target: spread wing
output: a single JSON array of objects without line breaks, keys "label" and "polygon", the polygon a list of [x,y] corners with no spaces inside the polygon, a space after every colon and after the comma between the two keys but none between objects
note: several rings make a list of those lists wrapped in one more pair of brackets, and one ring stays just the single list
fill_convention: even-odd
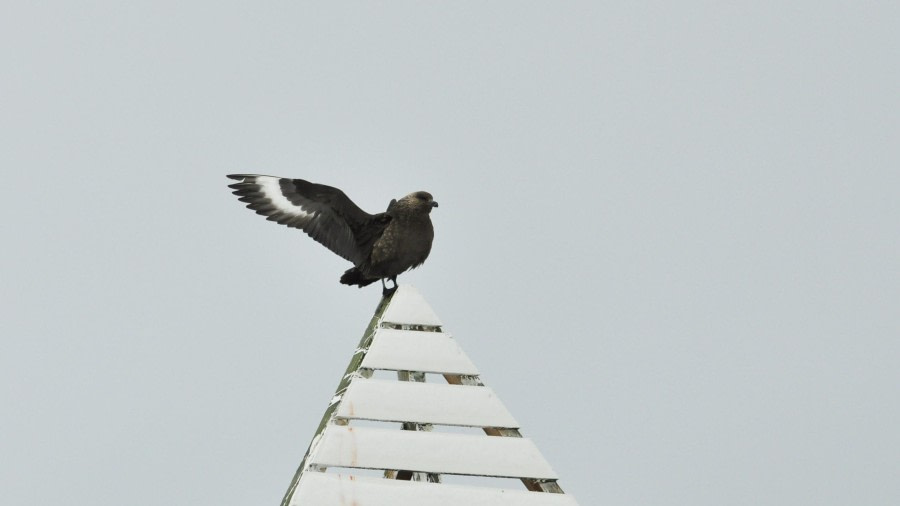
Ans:
[{"label": "spread wing", "polygon": [[247,202],[247,207],[277,223],[300,229],[333,252],[357,265],[365,261],[372,243],[379,235],[391,218],[385,214],[372,215],[362,210],[339,189],[298,179],[291,179],[260,175],[234,174],[227,177],[239,181],[229,186],[242,202]]}]

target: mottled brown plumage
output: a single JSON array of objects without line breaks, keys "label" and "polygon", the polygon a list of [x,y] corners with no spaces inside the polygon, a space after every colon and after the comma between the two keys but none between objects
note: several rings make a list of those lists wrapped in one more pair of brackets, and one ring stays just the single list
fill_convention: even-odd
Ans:
[{"label": "mottled brown plumage", "polygon": [[385,290],[384,280],[391,279],[396,289],[396,275],[422,264],[430,253],[434,234],[430,216],[431,210],[439,205],[428,192],[421,191],[412,193],[398,200],[392,200],[385,212],[372,215],[359,208],[339,189],[302,180],[258,175],[237,174],[227,176],[240,182],[228,185],[247,207],[277,223],[300,229],[335,253],[352,262],[354,267],[346,271],[341,278],[341,283],[363,287],[381,279]]}]

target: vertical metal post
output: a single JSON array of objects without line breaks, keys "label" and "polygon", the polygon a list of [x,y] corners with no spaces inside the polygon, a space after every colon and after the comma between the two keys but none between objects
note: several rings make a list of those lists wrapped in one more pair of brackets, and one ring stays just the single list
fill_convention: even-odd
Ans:
[{"label": "vertical metal post", "polygon": [[[415,472],[400,470],[395,474],[395,479],[400,480],[425,481],[432,483],[441,483],[441,478],[440,474],[433,473]],[[397,371],[399,381],[425,382],[425,373],[414,371]],[[432,424],[421,424],[410,422],[402,422],[402,430],[425,431],[429,432],[433,430]]]}]

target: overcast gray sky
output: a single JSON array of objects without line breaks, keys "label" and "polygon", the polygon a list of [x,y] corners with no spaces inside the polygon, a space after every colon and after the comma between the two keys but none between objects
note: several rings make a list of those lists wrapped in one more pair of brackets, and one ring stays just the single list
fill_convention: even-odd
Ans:
[{"label": "overcast gray sky", "polygon": [[242,207],[227,190],[225,173],[250,172],[303,178],[340,187],[368,211],[381,211],[391,198],[426,189],[437,199],[435,248],[424,267],[400,278],[420,290],[544,454],[582,505],[895,505],[900,503],[900,141],[900,8],[898,2],[384,2],[153,2],[6,2],[0,13],[0,168],[4,185],[0,268],[0,492],[3,504],[275,505],[281,498],[380,296],[380,288],[350,289],[337,283],[347,263],[298,232],[269,223]]}]

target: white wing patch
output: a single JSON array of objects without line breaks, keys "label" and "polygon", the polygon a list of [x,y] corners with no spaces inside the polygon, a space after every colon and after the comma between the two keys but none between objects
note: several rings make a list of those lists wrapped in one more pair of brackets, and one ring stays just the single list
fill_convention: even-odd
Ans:
[{"label": "white wing patch", "polygon": [[301,206],[294,204],[283,195],[280,184],[280,178],[265,176],[256,176],[253,182],[259,185],[266,198],[270,200],[272,204],[281,211],[299,217],[311,217],[312,215]]},{"label": "white wing patch", "polygon": [[[364,254],[356,243],[355,235],[346,220],[329,200],[327,195],[323,197],[315,193],[317,186],[302,180],[291,180],[274,176],[241,174],[231,174],[228,178],[240,181],[229,186],[240,201],[246,203],[248,208],[274,222],[304,231],[315,240],[342,257],[355,263],[364,261]],[[349,206],[354,206],[339,190],[322,186],[326,190],[334,194],[338,193]],[[364,216],[369,216],[357,208],[352,208]],[[307,191],[308,195],[304,195],[302,191]]]}]

